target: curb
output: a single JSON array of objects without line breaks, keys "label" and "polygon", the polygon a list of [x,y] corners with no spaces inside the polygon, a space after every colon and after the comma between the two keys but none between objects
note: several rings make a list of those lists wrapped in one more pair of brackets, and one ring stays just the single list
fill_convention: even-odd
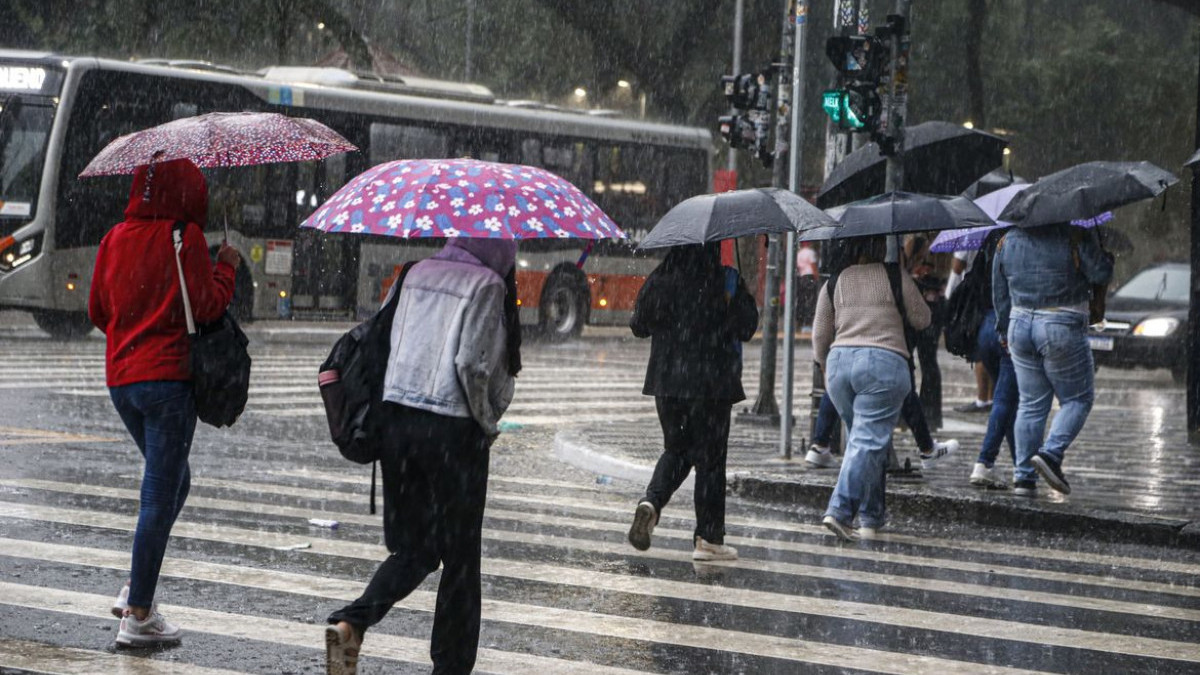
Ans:
[{"label": "curb", "polygon": [[[1150,516],[1133,513],[1074,508],[1042,501],[1017,501],[1005,499],[989,499],[957,494],[937,494],[892,488],[887,495],[888,510],[892,515],[906,518],[930,520],[950,518],[963,523],[1024,529],[1059,535],[1083,535],[1109,542],[1175,547],[1200,551],[1200,522],[1175,518]],[[741,498],[775,506],[791,507],[800,506],[822,509],[827,505],[833,486],[784,477],[736,471],[728,473],[728,492]],[[554,448],[556,458],[583,469],[640,483],[648,482],[654,467],[610,455],[588,443],[579,431],[562,431],[555,435]],[[684,486],[691,488],[693,479],[690,474]]]},{"label": "curb", "polygon": [[[554,455],[559,460],[584,470],[644,485],[649,482],[653,474],[654,467],[605,454],[587,445],[579,433],[569,431],[556,433],[553,443]],[[694,490],[694,475],[690,473],[681,485],[680,490]]]},{"label": "curb", "polygon": [[[1179,547],[1200,551],[1200,523],[1180,519],[1091,509],[1077,510],[1042,502],[981,499],[963,496],[889,490],[887,496],[888,509],[892,514],[917,519],[951,518],[972,524],[1029,529],[1058,535],[1085,535],[1112,542]],[[807,483],[789,478],[762,476],[739,473],[730,480],[730,493],[753,501],[824,508],[832,492],[832,486]]]}]

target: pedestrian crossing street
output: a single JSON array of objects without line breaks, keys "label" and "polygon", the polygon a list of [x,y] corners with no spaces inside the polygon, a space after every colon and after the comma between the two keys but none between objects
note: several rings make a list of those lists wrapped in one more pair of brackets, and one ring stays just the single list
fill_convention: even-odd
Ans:
[{"label": "pedestrian crossing street", "polygon": [[[884,542],[839,547],[814,519],[768,518],[742,505],[731,510],[728,542],[741,548],[741,561],[694,565],[687,554],[691,523],[686,507],[666,511],[648,552],[635,552],[623,541],[632,502],[629,495],[577,482],[497,476],[491,482],[484,536],[484,625],[478,669],[489,673],[816,672],[826,669],[897,673],[1062,672],[1193,672],[1200,666],[1200,594],[1196,560],[1154,560],[1101,551],[1081,552],[893,532]],[[255,473],[251,480],[195,477],[187,508],[175,529],[159,592],[163,612],[189,631],[182,647],[138,655],[106,651],[116,626],[107,609],[127,570],[129,537],[136,523],[137,479],[132,473],[88,481],[0,477],[0,618],[0,665],[49,672],[319,672],[323,615],[359,594],[367,575],[383,554],[378,516],[364,514],[365,476],[360,472],[284,467]],[[429,581],[369,635],[364,651],[364,672],[418,672],[425,666],[436,586]],[[56,626],[70,637],[47,648],[45,626]],[[340,521],[335,531],[308,527],[311,516]]]},{"label": "pedestrian crossing street", "polygon": [[[810,511],[789,512],[729,501],[727,542],[739,548],[741,559],[731,563],[692,563],[690,495],[681,493],[664,513],[649,551],[636,552],[624,540],[641,485],[597,483],[592,476],[555,463],[547,449],[522,449],[515,433],[503,435],[493,451],[483,545],[484,603],[478,672],[495,673],[1013,673],[1024,672],[1195,673],[1200,669],[1200,560],[1188,552],[1045,538],[991,529],[955,530],[938,523],[901,524],[881,541],[840,546]],[[108,608],[127,575],[130,542],[136,522],[140,464],[126,440],[81,418],[69,431],[36,428],[39,421],[7,420],[1,431],[0,476],[0,668],[47,673],[323,673],[323,617],[357,595],[384,555],[380,517],[366,514],[369,470],[338,461],[328,444],[271,436],[279,419],[319,430],[321,421],[299,419],[302,406],[320,406],[312,381],[323,348],[268,348],[257,354],[252,408],[236,434],[202,429],[194,449],[192,490],[167,552],[158,594],[162,612],[186,631],[182,646],[136,654],[110,648],[117,626]],[[520,386],[544,385],[544,399],[520,390],[512,418],[534,427],[586,415],[619,415],[610,402],[641,402],[652,419],[654,404],[640,394],[644,352],[599,346],[586,356],[571,346],[529,350]],[[0,343],[0,356],[16,368],[0,370],[0,396],[104,396],[101,355],[92,342],[67,348]],[[363,673],[427,673],[436,573],[368,635],[361,663]],[[565,378],[580,387],[554,394],[550,382]],[[570,399],[587,403],[586,411],[552,409]],[[311,518],[339,521],[337,530],[310,526]]]}]

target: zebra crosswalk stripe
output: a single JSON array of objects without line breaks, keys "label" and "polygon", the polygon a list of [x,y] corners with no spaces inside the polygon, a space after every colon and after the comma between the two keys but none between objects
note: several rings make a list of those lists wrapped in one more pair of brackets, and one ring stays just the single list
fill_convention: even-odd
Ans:
[{"label": "zebra crosswalk stripe", "polygon": [[[121,675],[148,675],[156,670],[161,664],[131,655],[57,646],[24,640],[0,639],[0,664],[23,672],[56,675],[77,675],[81,673],[111,673]],[[240,671],[213,668],[172,661],[169,667],[173,675],[232,675]]]},{"label": "zebra crosswalk stripe", "polygon": [[[867,622],[977,636],[1151,658],[1200,662],[1200,645],[1122,634],[1094,632],[1050,625],[1041,625],[867,603],[754,592],[756,602],[749,606]],[[306,546],[300,553],[352,557],[373,560],[383,556],[379,546],[335,539],[302,539],[296,536],[251,530],[223,525],[195,524],[185,521],[176,524],[174,535],[255,546],[268,546],[282,549]],[[104,527],[132,531],[137,519],[108,513],[0,502],[0,516]],[[892,574],[885,580],[876,575],[861,573],[850,574],[837,568],[816,568],[788,563],[741,560],[719,566],[781,574],[809,575],[824,578],[841,578],[849,582],[902,584],[904,580]],[[613,545],[607,542],[507,531],[485,530],[484,536],[533,545],[566,547],[576,551],[610,553]],[[552,566],[554,583],[607,589],[620,575],[605,575],[605,580],[577,569]],[[249,513],[295,514],[286,507],[263,508],[259,503],[231,502],[222,506],[221,501],[196,497],[192,503],[209,508],[228,508]],[[943,592],[972,594],[981,597],[1005,597],[1007,590],[944,582]],[[653,549],[631,555],[647,560],[676,561],[680,555],[677,551]],[[506,577],[509,560],[485,560],[485,573]],[[709,601],[720,602],[738,594],[738,589],[722,588],[718,597],[711,588],[701,586]],[[664,595],[663,588],[679,582],[653,581],[654,594]],[[356,514],[329,514],[351,522]],[[572,581],[586,575],[588,584]]]}]

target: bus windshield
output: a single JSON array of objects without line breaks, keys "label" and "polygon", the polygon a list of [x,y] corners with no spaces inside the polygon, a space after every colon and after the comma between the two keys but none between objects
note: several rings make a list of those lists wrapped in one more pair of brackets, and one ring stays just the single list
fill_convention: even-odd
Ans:
[{"label": "bus windshield", "polygon": [[0,97],[0,233],[8,229],[15,229],[14,219],[27,220],[33,217],[40,184],[47,143],[55,110],[51,104],[44,105],[12,95]]}]

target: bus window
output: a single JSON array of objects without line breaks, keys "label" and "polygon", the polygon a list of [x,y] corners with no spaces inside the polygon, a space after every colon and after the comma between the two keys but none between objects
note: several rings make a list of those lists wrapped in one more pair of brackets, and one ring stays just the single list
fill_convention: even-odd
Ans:
[{"label": "bus window", "polygon": [[532,138],[522,140],[520,148],[520,163],[528,166],[541,167],[545,165],[542,162],[542,145],[540,140]]},{"label": "bus window", "polygon": [[370,125],[370,160],[372,165],[399,159],[425,158],[430,159],[442,159],[450,157],[448,137],[445,132],[433,128],[410,125],[398,125],[375,122]]},{"label": "bus window", "polygon": [[18,225],[32,218],[35,212],[47,141],[55,110],[52,106],[32,104],[13,96],[6,99],[0,96],[0,206],[6,207],[0,210],[0,237],[10,233]]},{"label": "bus window", "polygon": [[81,179],[77,177],[90,160],[111,141],[119,136],[161,124],[180,116],[215,110],[250,110],[262,107],[257,99],[240,87],[175,78],[151,77],[142,74],[95,70],[84,73],[72,110],[61,165],[58,200],[54,239],[57,249],[97,245],[101,237],[115,224],[122,220],[130,187],[130,176],[107,176]]},{"label": "bus window", "polygon": [[661,150],[650,147],[625,145],[600,146],[597,156],[595,176],[591,189],[591,195],[597,203],[630,237],[635,242],[640,241],[664,212],[665,166],[665,156]]}]

